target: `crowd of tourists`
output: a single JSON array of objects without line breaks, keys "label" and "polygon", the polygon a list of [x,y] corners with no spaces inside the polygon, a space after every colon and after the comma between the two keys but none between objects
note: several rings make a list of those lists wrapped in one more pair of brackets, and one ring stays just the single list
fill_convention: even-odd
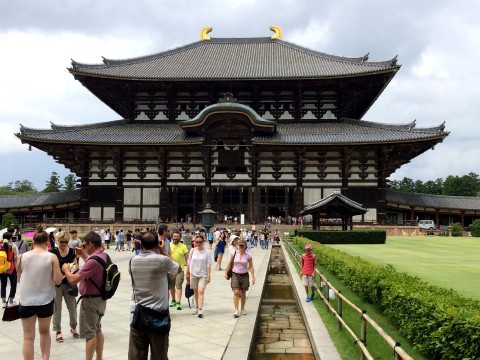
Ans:
[{"label": "crowd of tourists", "polygon": [[[24,339],[22,351],[24,359],[34,359],[34,342],[37,330],[43,359],[49,359],[51,343],[51,326],[54,333],[56,342],[63,343],[65,334],[61,326],[62,305],[64,301],[68,311],[70,337],[85,339],[85,359],[102,359],[104,340],[101,321],[107,307],[102,286],[107,265],[113,263],[106,251],[133,251],[128,270],[132,279],[131,322],[128,359],[147,359],[150,350],[151,359],[167,359],[170,324],[170,309],[182,310],[182,298],[185,286],[193,292],[193,315],[202,319],[205,315],[205,302],[206,290],[212,278],[212,266],[215,265],[215,271],[224,271],[225,278],[230,281],[233,301],[233,318],[245,315],[246,293],[255,282],[255,273],[250,249],[257,247],[267,249],[272,242],[279,241],[278,231],[270,232],[267,226],[259,231],[243,228],[236,230],[217,228],[208,234],[202,229],[191,232],[183,226],[172,230],[166,225],[161,225],[154,231],[150,229],[119,230],[113,233],[108,229],[95,229],[80,239],[76,230],[46,233],[40,225],[36,230],[30,251],[28,244],[14,228],[4,233],[0,250],[4,250],[9,264],[8,270],[1,274],[1,294],[3,307],[15,306],[16,288],[17,281],[21,284],[19,297],[18,314],[23,327]],[[7,282],[10,282],[10,291],[7,298]],[[115,241],[115,248],[110,246],[111,241]]]}]

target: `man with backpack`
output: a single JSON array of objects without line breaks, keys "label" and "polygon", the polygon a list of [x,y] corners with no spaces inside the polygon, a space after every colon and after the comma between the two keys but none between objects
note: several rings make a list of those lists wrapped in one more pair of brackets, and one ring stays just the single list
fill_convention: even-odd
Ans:
[{"label": "man with backpack", "polygon": [[[108,266],[113,265],[116,269],[116,265],[111,263],[109,256],[102,249],[102,241],[100,235],[92,231],[85,236],[83,244],[76,251],[77,256],[81,256],[85,262],[84,266],[77,273],[72,273],[69,268],[69,264],[63,264],[62,269],[68,282],[72,284],[79,284],[80,299],[82,302],[80,309],[79,321],[80,327],[80,337],[86,338],[86,359],[91,360],[96,352],[96,359],[101,359],[103,356],[104,338],[101,327],[101,320],[105,313],[106,307],[106,299],[113,294],[105,294],[105,283],[108,272]],[[114,292],[119,280],[119,274],[117,270],[118,279],[112,280],[112,284],[116,280]]]}]

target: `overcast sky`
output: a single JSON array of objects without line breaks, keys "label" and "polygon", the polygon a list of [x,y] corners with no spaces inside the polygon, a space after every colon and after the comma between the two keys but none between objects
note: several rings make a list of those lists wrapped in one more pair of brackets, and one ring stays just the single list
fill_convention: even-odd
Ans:
[{"label": "overcast sky", "polygon": [[436,126],[446,121],[446,130],[451,132],[445,141],[398,170],[390,179],[400,179],[406,176],[423,181],[451,175],[462,175],[472,172],[480,173],[480,118],[480,1],[380,1],[254,0],[236,1],[212,0],[208,1],[112,0],[18,0],[12,1],[0,0],[0,159],[3,169],[0,173],[0,186],[16,180],[29,179],[40,191],[53,170],[65,177],[69,171],[42,152],[34,148],[31,152],[13,134],[19,132],[20,125],[37,128],[50,128],[50,122],[62,125],[81,124],[116,120],[120,117],[94,96],[67,72],[71,59],[85,63],[101,63],[102,56],[113,59],[122,59],[152,54],[197,41],[201,27],[212,26],[211,37],[258,37],[271,36],[270,25],[279,25],[283,31],[283,39],[315,50],[337,55],[355,57],[369,53],[371,61],[388,60],[398,54],[398,62],[402,67],[384,92],[365,116],[364,120],[400,124],[417,120],[417,127]]}]

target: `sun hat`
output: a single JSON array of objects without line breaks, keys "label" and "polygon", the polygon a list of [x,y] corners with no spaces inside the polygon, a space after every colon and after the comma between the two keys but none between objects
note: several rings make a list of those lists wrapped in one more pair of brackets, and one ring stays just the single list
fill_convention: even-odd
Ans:
[{"label": "sun hat", "polygon": [[305,250],[307,251],[312,250],[312,246],[310,244],[306,244],[305,246]]}]

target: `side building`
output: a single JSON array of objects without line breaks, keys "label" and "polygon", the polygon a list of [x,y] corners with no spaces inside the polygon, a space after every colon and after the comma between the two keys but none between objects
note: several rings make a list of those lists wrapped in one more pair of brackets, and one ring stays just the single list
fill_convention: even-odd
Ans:
[{"label": "side building", "polygon": [[415,122],[402,125],[375,123],[361,120],[400,68],[395,58],[381,62],[370,62],[367,56],[356,58],[339,57],[315,51],[281,40],[275,35],[271,38],[210,38],[204,34],[200,41],[157,54],[126,60],[104,59],[103,64],[89,65],[73,62],[69,72],[90,91],[121,116],[121,120],[77,126],[52,125],[51,129],[33,129],[22,126],[17,136],[22,142],[46,152],[76,174],[81,180],[78,218],[121,221],[156,220],[176,222],[196,214],[209,202],[220,218],[244,215],[246,223],[262,223],[269,215],[285,217],[298,215],[304,206],[337,191],[367,208],[368,212],[354,220],[384,224],[386,216],[386,180],[396,169],[439,143],[448,135],[443,124],[432,128],[417,128]]}]

